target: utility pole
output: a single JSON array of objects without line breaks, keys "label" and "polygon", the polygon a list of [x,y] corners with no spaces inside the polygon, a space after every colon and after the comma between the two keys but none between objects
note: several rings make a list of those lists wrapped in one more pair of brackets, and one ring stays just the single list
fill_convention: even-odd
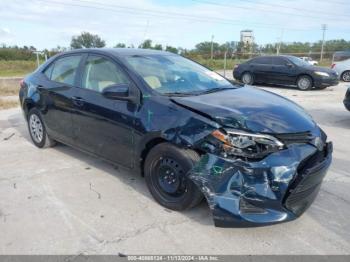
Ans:
[{"label": "utility pole", "polygon": [[282,29],[281,32],[280,38],[278,39],[279,41],[277,48],[277,55],[279,55],[281,46],[282,44],[283,39],[284,29]]},{"label": "utility pole", "polygon": [[211,62],[213,59],[213,43],[214,35],[212,35],[211,38]]},{"label": "utility pole", "polygon": [[325,33],[327,29],[327,25],[326,24],[322,24],[321,30],[323,31],[322,41],[321,52],[320,57],[320,61],[324,60],[323,59],[324,46],[325,38]]}]

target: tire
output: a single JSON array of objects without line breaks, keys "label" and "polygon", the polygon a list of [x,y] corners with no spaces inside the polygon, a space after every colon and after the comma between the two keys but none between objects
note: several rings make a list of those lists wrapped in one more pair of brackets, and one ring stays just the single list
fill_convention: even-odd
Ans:
[{"label": "tire", "polygon": [[350,82],[350,71],[346,71],[342,73],[341,77],[342,81],[346,82]]},{"label": "tire", "polygon": [[177,147],[169,143],[162,143],[157,145],[150,151],[145,160],[144,169],[145,178],[147,186],[154,199],[161,205],[169,209],[178,211],[192,208],[200,203],[203,198],[203,195],[194,183],[186,176],[187,172],[193,168],[196,162],[198,162],[200,158],[198,154],[193,150],[183,149]]},{"label": "tire", "polygon": [[243,83],[249,85],[253,85],[254,83],[254,78],[253,74],[249,72],[245,72],[244,74],[243,72],[242,79],[241,77]]},{"label": "tire", "polygon": [[302,75],[304,76],[300,76],[297,81],[297,85],[298,89],[304,91],[309,90],[311,89],[313,85],[313,81],[312,78],[306,75]]},{"label": "tire", "polygon": [[40,112],[36,109],[34,108],[29,111],[28,116],[28,122],[27,120],[29,133],[34,144],[36,146],[39,148],[46,148],[54,146],[56,143],[54,140],[49,137],[46,131],[45,125],[42,119]]}]

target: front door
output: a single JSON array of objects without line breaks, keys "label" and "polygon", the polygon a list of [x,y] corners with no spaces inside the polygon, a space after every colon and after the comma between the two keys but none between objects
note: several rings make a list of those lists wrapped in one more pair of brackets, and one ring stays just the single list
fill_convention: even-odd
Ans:
[{"label": "front door", "polygon": [[120,164],[126,167],[133,167],[134,139],[134,113],[137,107],[129,101],[125,101],[110,99],[103,96],[102,92],[106,87],[117,84],[131,84],[129,79],[118,65],[113,61],[106,57],[98,55],[89,55],[83,65],[81,81],[81,87],[78,94],[74,99],[76,100],[76,108],[78,112],[74,117],[74,133],[77,145],[84,150],[91,152],[113,162]]},{"label": "front door", "polygon": [[295,66],[286,59],[281,57],[273,57],[272,60],[272,64],[271,71],[270,76],[271,74],[271,83],[287,85],[290,85],[295,83],[296,74],[296,70]]}]

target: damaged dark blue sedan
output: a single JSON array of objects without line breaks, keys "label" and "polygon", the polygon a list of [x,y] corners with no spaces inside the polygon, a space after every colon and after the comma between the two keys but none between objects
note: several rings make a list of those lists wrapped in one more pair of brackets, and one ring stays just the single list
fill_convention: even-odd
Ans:
[{"label": "damaged dark blue sedan", "polygon": [[213,213],[215,225],[224,227],[261,226],[292,220],[300,216],[315,199],[331,162],[332,144],[327,141],[327,136],[305,111],[295,103],[272,93],[234,83],[198,64],[180,56],[165,52],[135,49],[84,49],[59,54],[49,60],[21,82],[20,101],[33,143],[40,148],[52,146],[58,141],[127,168],[139,170],[144,176],[150,192],[156,201],[165,207],[174,210],[182,210],[194,207],[205,197]]}]

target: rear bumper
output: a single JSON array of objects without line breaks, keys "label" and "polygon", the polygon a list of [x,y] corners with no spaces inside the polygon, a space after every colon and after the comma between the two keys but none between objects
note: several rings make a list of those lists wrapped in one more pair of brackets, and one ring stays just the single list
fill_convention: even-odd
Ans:
[{"label": "rear bumper", "polygon": [[233,71],[233,75],[234,79],[239,80],[237,81],[241,81],[241,72],[238,72],[240,71],[236,69],[234,70]]},{"label": "rear bumper", "polygon": [[288,149],[272,154],[258,162],[245,162],[241,160],[230,160],[209,154],[205,155],[192,171],[190,177],[199,187],[205,195],[213,214],[215,225],[221,227],[241,227],[264,226],[293,220],[301,215],[309,207],[316,197],[320,188],[323,179],[331,163],[332,157],[332,144],[327,142],[322,151],[318,151],[313,145],[305,144],[299,144],[291,145]]}]

